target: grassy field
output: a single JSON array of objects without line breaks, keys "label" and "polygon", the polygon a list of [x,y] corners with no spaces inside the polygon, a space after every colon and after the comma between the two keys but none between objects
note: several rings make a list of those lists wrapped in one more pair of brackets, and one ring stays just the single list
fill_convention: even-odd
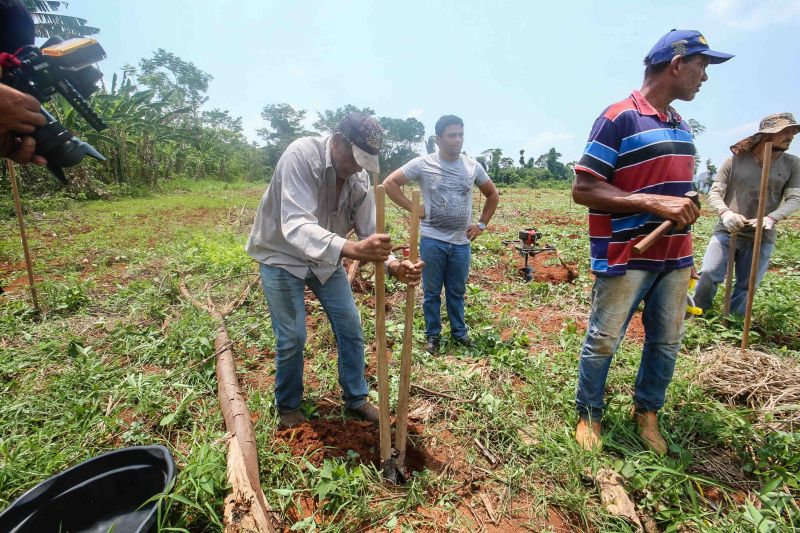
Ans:
[{"label": "grassy field", "polygon": [[[651,517],[664,531],[790,531],[800,526],[800,433],[766,431],[746,406],[730,404],[697,384],[698,359],[721,344],[736,345],[742,331],[738,323],[724,328],[716,315],[692,320],[661,418],[672,453],[663,459],[644,451],[630,419],[631,394],[643,336],[636,316],[613,364],[607,387],[608,412],[604,422],[605,452],[597,456],[581,452],[572,439],[577,359],[591,303],[585,209],[571,203],[567,191],[512,189],[503,191],[499,210],[488,232],[473,244],[473,263],[467,297],[467,317],[475,347],[468,350],[446,342],[439,356],[425,354],[421,310],[416,315],[411,408],[414,475],[404,488],[385,487],[376,468],[377,429],[346,418],[341,412],[333,337],[319,304],[309,297],[305,412],[315,420],[299,430],[277,431],[273,404],[274,340],[263,295],[257,290],[226,320],[258,438],[263,489],[288,531],[635,531],[635,525],[604,510],[592,478],[602,467],[619,471],[641,515]],[[177,485],[167,499],[162,528],[169,531],[220,531],[226,489],[224,427],[217,403],[213,359],[214,324],[180,297],[180,280],[198,297],[209,283],[210,297],[219,303],[235,298],[256,274],[255,265],[242,250],[263,188],[238,186],[119,201],[53,205],[38,200],[27,218],[43,314],[37,318],[31,310],[16,221],[3,219],[0,246],[0,370],[0,509],[42,480],[89,457],[121,446],[160,443],[169,447],[180,467]],[[779,225],[779,242],[772,266],[755,301],[753,342],[762,350],[796,362],[800,355],[800,224],[796,219]],[[565,269],[554,255],[538,256],[536,280],[526,284],[517,271],[522,258],[501,242],[534,225],[580,276],[566,283]],[[396,404],[404,295],[401,286],[389,280],[387,328],[392,360],[392,406]],[[368,346],[368,382],[375,391],[374,315],[369,268],[355,286]],[[407,240],[406,218],[394,207],[388,207],[389,230],[400,244]],[[698,263],[714,222],[708,211],[695,230]]]}]

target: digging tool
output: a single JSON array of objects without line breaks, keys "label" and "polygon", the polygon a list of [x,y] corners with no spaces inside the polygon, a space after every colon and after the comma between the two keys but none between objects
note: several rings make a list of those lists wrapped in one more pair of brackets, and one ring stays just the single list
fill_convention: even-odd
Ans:
[{"label": "digging tool", "polygon": [[763,233],[763,221],[765,214],[767,189],[771,164],[772,146],[772,142],[766,142],[764,148],[762,163],[762,172],[760,186],[758,207],[751,267],[748,289],[746,310],[745,314],[741,347],[741,352],[747,351],[751,321],[752,309],[760,255],[760,249]]},{"label": "digging tool", "polygon": [[[376,351],[378,374],[380,459],[385,472],[396,470],[396,465],[392,457],[390,426],[388,363],[386,351],[385,304],[385,274],[383,262],[377,261],[375,265],[375,297],[376,319],[375,329],[376,333]],[[385,233],[385,194],[383,185],[376,185],[375,190],[376,216],[376,233]]]},{"label": "digging tool", "polygon": [[[671,220],[664,220],[658,227],[636,244],[634,245],[633,249],[637,254],[641,254],[651,247],[662,237],[675,226],[675,222]],[[695,191],[688,191],[684,196],[691,199],[699,209],[700,205],[699,194]]]},{"label": "digging tool", "polygon": [[737,232],[731,231],[729,239],[729,256],[727,261],[725,283],[725,288],[723,308],[723,315],[722,324],[727,327],[728,323],[728,318],[730,311],[732,291],[736,248]]},{"label": "digging tool", "polygon": [[[412,344],[413,340],[413,326],[415,295],[416,286],[407,286],[406,291],[405,319],[403,343],[400,371],[399,396],[396,417],[395,440],[395,447],[397,452],[396,471],[402,475],[405,461],[409,400]],[[412,195],[409,260],[413,263],[417,263],[418,255],[418,240],[420,192],[415,190]]]},{"label": "digging tool", "polygon": [[[527,228],[518,232],[518,239],[506,240],[501,241],[505,245],[513,245],[524,259],[524,266],[518,269],[527,283],[533,279],[534,267],[529,265],[529,258],[545,252],[554,252],[558,255],[555,247],[550,245],[538,246],[538,241],[543,235],[534,228]],[[559,259],[565,267],[567,266],[559,256]],[[567,267],[568,270],[572,271]]]}]

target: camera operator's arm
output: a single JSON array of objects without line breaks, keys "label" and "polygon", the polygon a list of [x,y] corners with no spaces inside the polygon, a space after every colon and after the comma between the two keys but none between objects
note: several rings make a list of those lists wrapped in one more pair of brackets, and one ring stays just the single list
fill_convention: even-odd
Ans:
[{"label": "camera operator's arm", "polygon": [[22,134],[32,133],[37,126],[45,126],[46,118],[41,114],[39,101],[32,96],[18,91],[4,84],[0,84],[0,136],[9,132],[16,132]]},{"label": "camera operator's arm", "polygon": [[[35,147],[35,140],[29,136],[19,138],[18,134],[32,133],[37,126],[42,126],[46,124],[46,119],[40,111],[40,103],[32,96],[18,91],[0,82],[0,156],[6,157],[18,163],[27,163],[32,162],[38,165],[46,165],[46,160],[42,156],[34,155]],[[2,69],[0,69],[0,77],[2,77]]]}]

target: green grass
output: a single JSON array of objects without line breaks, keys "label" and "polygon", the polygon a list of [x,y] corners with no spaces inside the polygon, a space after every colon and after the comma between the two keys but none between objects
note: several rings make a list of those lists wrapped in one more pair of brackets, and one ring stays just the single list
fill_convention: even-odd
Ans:
[{"label": "green grass", "polygon": [[[473,278],[468,289],[467,318],[476,347],[470,351],[446,342],[440,355],[432,357],[422,351],[423,323],[418,303],[415,323],[412,382],[457,398],[412,396],[412,409],[429,406],[422,444],[452,450],[457,460],[444,472],[419,472],[402,491],[386,490],[376,469],[353,456],[316,463],[292,457],[284,442],[273,438],[276,421],[271,384],[275,340],[259,287],[227,321],[250,411],[255,414],[263,488],[273,507],[287,516],[301,516],[293,530],[350,531],[358,529],[476,529],[469,507],[486,518],[478,493],[488,494],[502,517],[522,507],[514,523],[541,531],[555,509],[574,530],[634,531],[633,525],[606,513],[588,476],[604,467],[621,472],[635,503],[668,531],[788,531],[798,526],[800,436],[789,433],[764,434],[748,410],[724,404],[693,383],[699,354],[721,342],[736,345],[741,334],[738,323],[725,329],[714,315],[690,322],[673,384],[661,416],[672,454],[664,460],[644,451],[629,416],[630,398],[641,342],[626,338],[614,361],[608,383],[608,412],[604,422],[605,453],[596,457],[579,451],[572,438],[577,360],[590,303],[585,209],[570,203],[567,192],[542,189],[505,189],[489,231],[473,244]],[[181,469],[161,527],[168,530],[219,531],[226,488],[223,425],[217,404],[213,359],[214,323],[180,297],[179,282],[183,278],[191,292],[222,303],[237,296],[256,269],[242,249],[264,186],[231,184],[225,187],[183,187],[183,192],[108,202],[71,202],[44,209],[33,204],[27,218],[43,312],[38,318],[31,312],[27,293],[19,287],[22,257],[14,219],[2,220],[0,283],[14,288],[0,300],[0,509],[45,478],[101,452],[125,445],[160,443],[170,447]],[[754,338],[762,350],[800,358],[800,229],[784,222],[770,272],[755,299]],[[514,273],[521,260],[500,242],[534,225],[581,274],[574,284],[523,283]],[[315,376],[314,387],[307,387],[304,407],[310,415],[338,396],[334,340],[316,301],[308,305],[315,326],[308,338],[306,374]],[[386,293],[399,299],[387,315],[387,334],[393,349],[391,405],[397,402],[397,364],[403,330],[402,286],[390,279]],[[399,243],[407,239],[406,217],[391,205],[387,210],[390,232]],[[368,346],[374,339],[373,311],[365,294],[356,295]],[[707,216],[696,225],[696,256],[699,260],[714,221]],[[315,516],[305,516],[299,506],[304,497],[317,501]],[[476,438],[501,462],[493,469],[475,442]],[[501,272],[503,281],[488,281],[478,273]],[[475,478],[470,490],[463,490],[465,476]]]}]

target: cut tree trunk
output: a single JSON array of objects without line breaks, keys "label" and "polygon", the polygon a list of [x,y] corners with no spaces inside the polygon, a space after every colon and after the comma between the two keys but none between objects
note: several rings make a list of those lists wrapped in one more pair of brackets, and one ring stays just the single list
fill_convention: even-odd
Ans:
[{"label": "cut tree trunk", "polygon": [[218,397],[226,428],[229,434],[227,460],[228,479],[232,487],[232,493],[225,499],[224,519],[225,533],[243,533],[247,532],[272,533],[277,529],[272,523],[273,513],[261,488],[255,435],[246,401],[238,382],[236,375],[232,345],[224,323],[224,318],[239,306],[246,298],[252,287],[257,283],[257,279],[248,285],[239,298],[224,305],[219,311],[209,297],[205,305],[191,297],[184,283],[181,282],[180,289],[183,296],[197,308],[207,312],[218,325],[218,332],[214,347],[216,356],[216,371],[218,386]]}]

